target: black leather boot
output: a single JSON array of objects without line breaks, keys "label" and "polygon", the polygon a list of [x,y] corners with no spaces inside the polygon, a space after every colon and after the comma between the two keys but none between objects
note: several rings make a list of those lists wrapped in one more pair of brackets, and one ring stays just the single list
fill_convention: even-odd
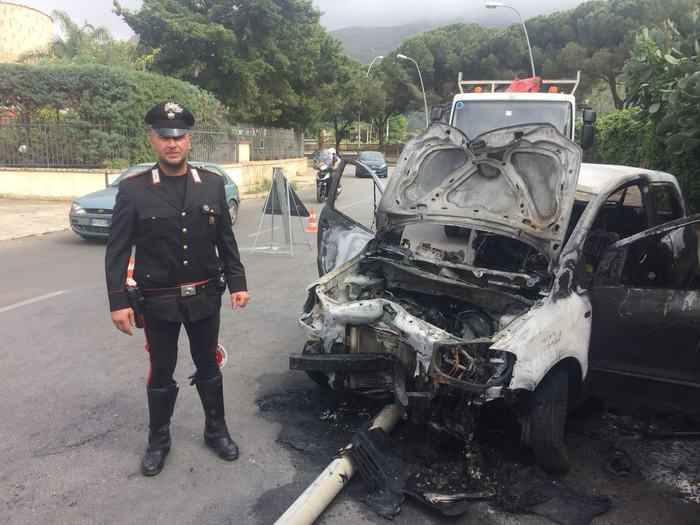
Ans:
[{"label": "black leather boot", "polygon": [[170,450],[171,444],[169,425],[179,389],[174,383],[171,387],[157,389],[148,387],[147,392],[149,411],[149,443],[141,464],[142,472],[144,476],[154,476],[162,470],[165,459]]},{"label": "black leather boot", "polygon": [[210,379],[196,379],[196,386],[201,399],[205,414],[205,425],[204,436],[205,444],[211,448],[222,458],[226,460],[233,460],[237,458],[239,454],[239,450],[237,445],[231,438],[228,431],[224,416],[224,404],[223,397],[222,376],[220,376]]}]

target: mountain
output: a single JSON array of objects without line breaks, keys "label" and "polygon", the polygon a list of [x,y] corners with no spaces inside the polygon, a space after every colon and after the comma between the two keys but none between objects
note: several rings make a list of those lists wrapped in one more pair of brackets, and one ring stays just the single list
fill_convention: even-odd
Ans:
[{"label": "mountain", "polygon": [[399,26],[383,27],[375,27],[359,26],[342,28],[329,33],[342,42],[344,53],[364,64],[369,64],[374,57],[386,54],[395,49],[407,38],[442,25],[437,22],[419,22]]}]

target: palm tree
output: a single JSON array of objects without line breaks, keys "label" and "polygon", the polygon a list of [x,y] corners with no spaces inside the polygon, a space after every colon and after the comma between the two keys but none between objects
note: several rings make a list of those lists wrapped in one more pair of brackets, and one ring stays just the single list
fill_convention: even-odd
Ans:
[{"label": "palm tree", "polygon": [[66,12],[56,10],[52,12],[52,17],[59,22],[63,35],[62,37],[55,37],[46,47],[36,49],[26,53],[19,60],[23,62],[34,62],[42,60],[55,60],[65,62],[103,62],[107,55],[114,41],[108,29],[103,26],[96,27],[86,21],[82,27],[75,23]]}]

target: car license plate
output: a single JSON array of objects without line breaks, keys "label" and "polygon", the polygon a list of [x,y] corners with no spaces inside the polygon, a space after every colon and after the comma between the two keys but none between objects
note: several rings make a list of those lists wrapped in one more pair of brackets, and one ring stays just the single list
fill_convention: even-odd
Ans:
[{"label": "car license plate", "polygon": [[109,220],[107,219],[91,219],[93,218],[89,219],[89,224],[92,226],[105,227],[109,227]]}]

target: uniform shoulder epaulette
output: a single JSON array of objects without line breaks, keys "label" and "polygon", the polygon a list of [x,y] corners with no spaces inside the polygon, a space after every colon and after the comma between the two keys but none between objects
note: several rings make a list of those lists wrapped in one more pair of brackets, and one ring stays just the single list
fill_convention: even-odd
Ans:
[{"label": "uniform shoulder epaulette", "polygon": [[136,178],[147,174],[150,173],[152,168],[147,168],[142,171],[137,172],[126,177],[120,182],[122,182]]},{"label": "uniform shoulder epaulette", "polygon": [[205,167],[199,166],[191,166],[194,168],[200,173],[205,173],[210,175],[214,175],[218,177],[222,176],[217,172]]}]

